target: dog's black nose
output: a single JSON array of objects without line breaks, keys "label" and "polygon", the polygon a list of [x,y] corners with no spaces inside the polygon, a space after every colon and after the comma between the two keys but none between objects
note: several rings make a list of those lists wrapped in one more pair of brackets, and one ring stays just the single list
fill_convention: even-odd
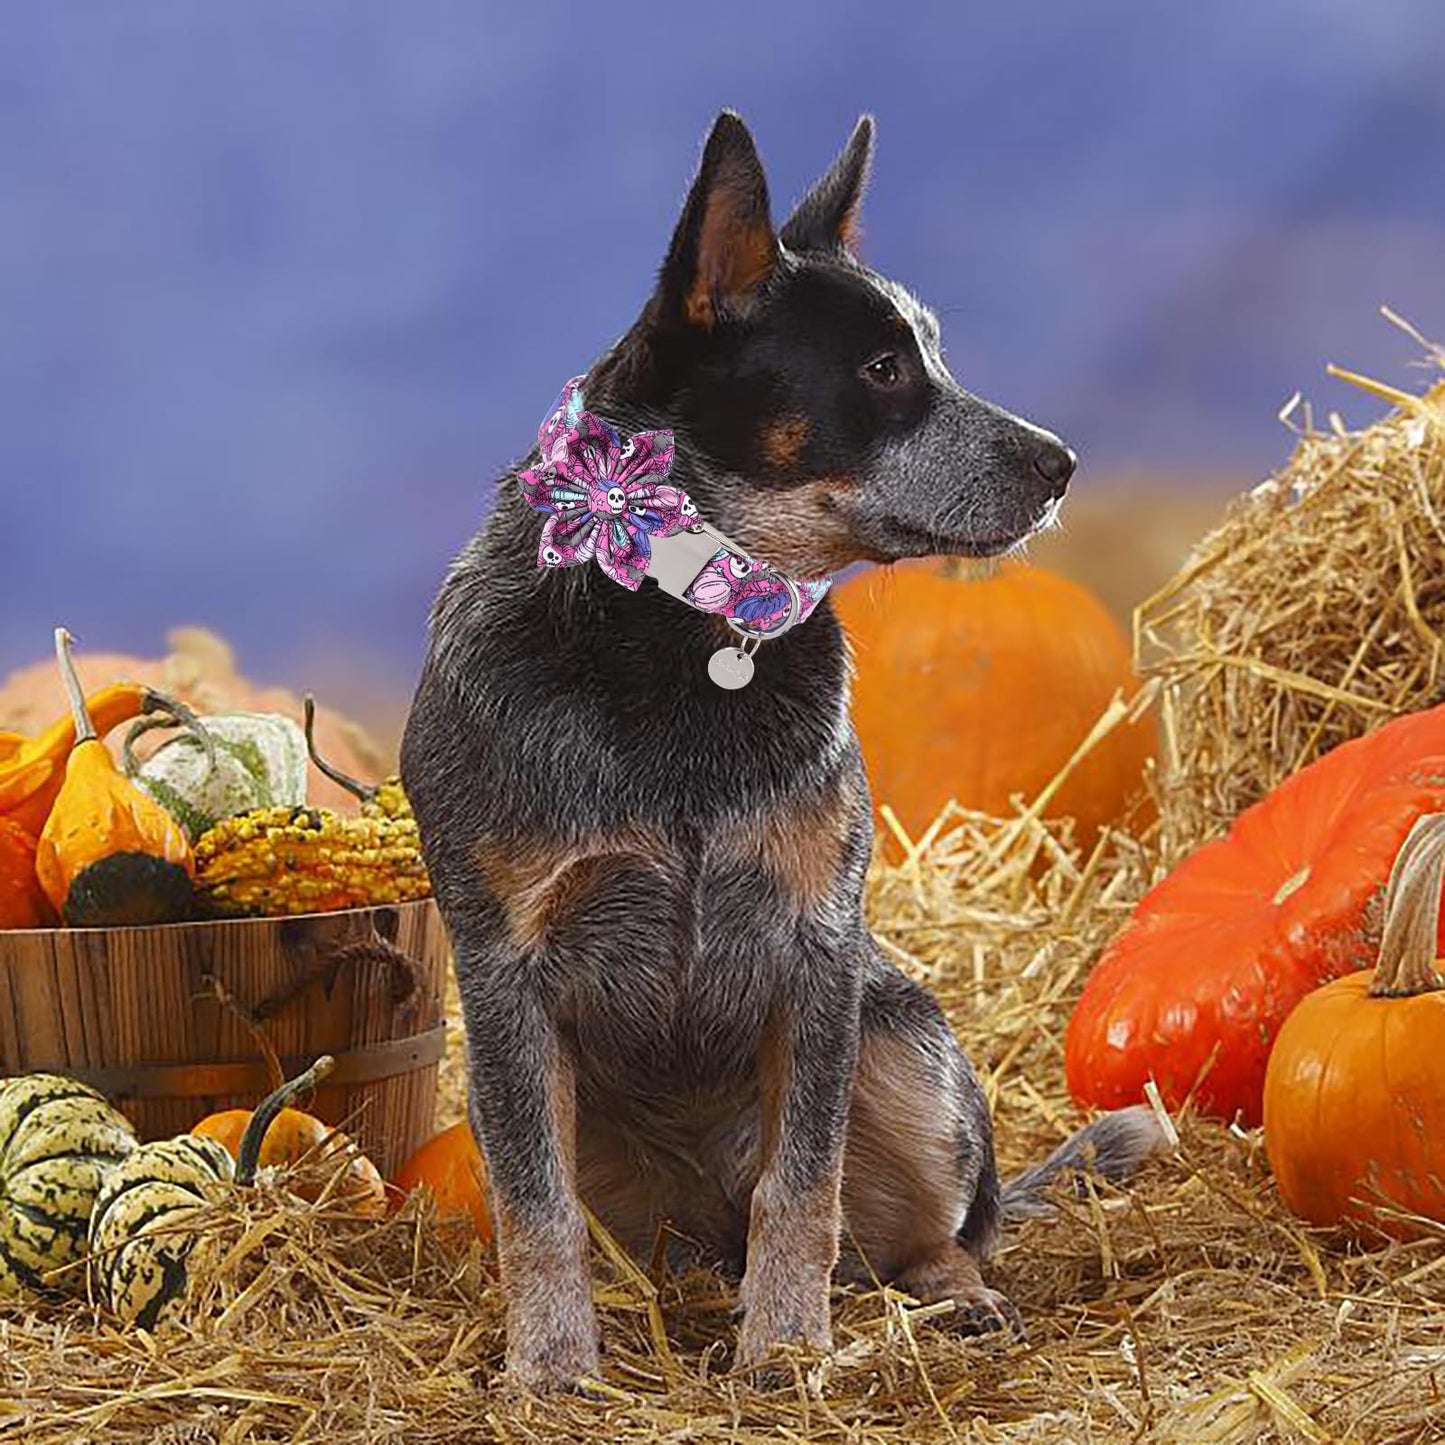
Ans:
[{"label": "dog's black nose", "polygon": [[1077,457],[1072,450],[1054,441],[1044,443],[1034,456],[1033,465],[1038,474],[1051,486],[1053,496],[1057,497],[1063,494],[1076,466]]}]

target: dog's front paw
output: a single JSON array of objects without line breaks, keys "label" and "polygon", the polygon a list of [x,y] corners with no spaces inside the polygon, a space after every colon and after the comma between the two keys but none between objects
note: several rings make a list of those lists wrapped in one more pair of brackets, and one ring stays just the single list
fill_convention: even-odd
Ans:
[{"label": "dog's front paw", "polygon": [[600,1354],[597,1327],[590,1303],[575,1302],[573,1308],[554,1308],[543,1311],[509,1310],[506,1373],[510,1381],[536,1393],[584,1390],[584,1378],[598,1373]]},{"label": "dog's front paw", "polygon": [[735,1362],[737,1369],[754,1370],[766,1364],[779,1345],[800,1344],[811,1350],[826,1352],[832,1349],[831,1329],[825,1317],[822,1323],[806,1328],[754,1323],[751,1317],[745,1317],[739,1330]]},{"label": "dog's front paw", "polygon": [[585,1378],[595,1375],[599,1366],[599,1353],[595,1342],[588,1344],[581,1341],[558,1341],[537,1351],[508,1348],[505,1373],[508,1381],[536,1394],[546,1394],[564,1391],[586,1393]]},{"label": "dog's front paw", "polygon": [[750,1374],[759,1388],[770,1388],[785,1381],[791,1374],[776,1364],[775,1356],[778,1345],[798,1344],[817,1352],[828,1352],[832,1347],[829,1289],[826,1281],[801,1288],[776,1292],[750,1291],[745,1280],[740,1306],[742,1316],[735,1359],[735,1368]]}]

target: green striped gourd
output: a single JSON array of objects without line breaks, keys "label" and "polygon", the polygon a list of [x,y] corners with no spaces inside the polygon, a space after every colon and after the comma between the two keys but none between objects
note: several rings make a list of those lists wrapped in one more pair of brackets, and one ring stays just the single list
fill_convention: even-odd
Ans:
[{"label": "green striped gourd", "polygon": [[331,1056],[323,1056],[303,1074],[279,1087],[257,1107],[240,1142],[236,1159],[216,1139],[190,1134],[140,1145],[110,1174],[96,1199],[88,1233],[93,1297],[125,1321],[151,1330],[180,1316],[186,1300],[192,1251],[200,1238],[200,1212],[230,1184],[248,1186],[254,1181],[261,1145],[269,1125],[294,1096],[310,1088],[335,1067]]},{"label": "green striped gourd", "polygon": [[150,1330],[179,1313],[186,1294],[188,1260],[196,1240],[193,1217],[213,1196],[217,1186],[234,1179],[234,1162],[226,1148],[212,1139],[184,1135],[140,1145],[109,1177],[96,1200],[90,1230],[92,1288],[96,1298],[127,1322]]},{"label": "green striped gourd", "polygon": [[78,1291],[84,1284],[84,1270],[63,1268],[82,1258],[94,1201],[106,1177],[137,1148],[133,1126],[96,1091],[76,1081],[51,1074],[34,1074],[0,1080],[0,1297],[43,1288]]}]

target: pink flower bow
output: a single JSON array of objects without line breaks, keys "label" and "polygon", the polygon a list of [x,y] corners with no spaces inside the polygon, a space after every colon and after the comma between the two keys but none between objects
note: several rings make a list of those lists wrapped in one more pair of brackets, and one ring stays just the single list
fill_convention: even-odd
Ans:
[{"label": "pink flower bow", "polygon": [[525,497],[533,508],[547,514],[539,551],[539,567],[573,566],[594,559],[607,575],[635,592],[640,587],[652,555],[651,536],[670,536],[698,523],[697,508],[682,489],[663,484],[674,459],[674,435],[666,430],[640,432],[623,443],[611,425],[582,409],[581,376],[568,381],[539,431],[540,464],[518,473]]}]

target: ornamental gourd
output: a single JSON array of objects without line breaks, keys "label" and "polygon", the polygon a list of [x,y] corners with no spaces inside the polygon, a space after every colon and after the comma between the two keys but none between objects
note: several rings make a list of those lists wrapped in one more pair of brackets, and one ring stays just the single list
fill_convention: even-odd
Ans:
[{"label": "ornamental gourd", "polygon": [[188,1264],[197,1239],[192,1227],[196,1213],[213,1198],[216,1187],[235,1178],[235,1165],[229,1153],[218,1142],[189,1135],[142,1144],[114,1170],[96,1199],[89,1235],[90,1273],[93,1297],[125,1321],[149,1330],[179,1314],[188,1288]]},{"label": "ornamental gourd", "polygon": [[71,662],[71,635],[62,627],[56,631],[56,657],[72,703],[75,741],[65,765],[64,778],[37,844],[36,870],[42,889],[66,924],[75,927],[139,925],[172,921],[185,916],[191,902],[193,864],[189,847],[176,819],[121,774],[94,727]]},{"label": "ornamental gourd", "polygon": [[[66,763],[76,740],[73,712],[60,719],[34,738],[11,732],[0,732],[0,817],[7,818],[34,836],[40,833],[63,783]],[[140,685],[121,683],[102,688],[85,699],[87,713],[97,734],[102,737],[122,723],[157,710],[173,711],[178,705],[163,695]]]},{"label": "ornamental gourd", "polygon": [[[833,589],[835,605],[851,642],[854,659],[853,715],[876,801],[890,805],[907,831],[917,838],[948,801],[996,815],[1008,813],[1015,794],[1031,802],[1070,759],[1119,689],[1129,696],[1137,686],[1128,641],[1100,601],[1080,585],[1038,567],[1007,563],[991,578],[970,581],[955,562],[919,562],[861,574]],[[1086,847],[1103,825],[1118,823],[1143,787],[1143,769],[1155,746],[1154,723],[1148,718],[1118,726],[1072,771],[1048,806],[1049,817],[1074,817]]]},{"label": "ornamental gourd", "polygon": [[1427,1232],[1411,1215],[1445,1224],[1445,982],[1440,962],[1441,889],[1445,868],[1445,813],[1419,818],[1399,853],[1390,879],[1383,936],[1375,969],[1349,974],[1307,995],[1284,1023],[1269,1060],[1264,1089],[1264,1140],[1282,1198],[1295,1213],[1316,1225],[1339,1225],[1406,1238]]},{"label": "ornamental gourd", "polygon": [[[345,1135],[307,1112],[286,1107],[277,1114],[265,1132],[258,1154],[258,1167],[290,1167],[308,1160],[344,1168],[344,1176],[334,1187],[335,1195],[345,1201],[353,1213],[379,1217],[386,1209],[385,1184],[372,1161]],[[211,1114],[193,1127],[194,1135],[215,1140],[239,1160],[244,1138],[254,1116],[251,1110],[237,1109]],[[301,1197],[314,1200],[333,1187],[329,1176],[337,1171],[332,1167],[321,1177],[296,1181],[293,1187]]]},{"label": "ornamental gourd", "polygon": [[74,1291],[83,1288],[84,1270],[66,1268],[82,1258],[94,1201],[106,1176],[136,1148],[133,1126],[92,1089],[77,1081],[50,1074],[33,1074],[0,1081],[0,1296],[13,1296],[28,1290],[52,1289]]},{"label": "ornamental gourd", "polygon": [[253,1113],[240,1143],[237,1159],[216,1139],[190,1134],[140,1145],[110,1174],[96,1199],[89,1232],[91,1288],[96,1299],[126,1322],[151,1330],[180,1316],[186,1297],[193,1251],[198,1241],[198,1215],[228,1185],[248,1186],[254,1181],[264,1138],[271,1123],[291,1099],[329,1073],[335,1061],[324,1055],[308,1071],[274,1091]]},{"label": "ornamental gourd", "polygon": [[391,774],[377,784],[364,784],[334,765],[320,754],[315,738],[316,708],[314,697],[307,693],[304,699],[304,736],[309,758],[319,772],[359,800],[362,817],[401,819],[414,817],[399,775]]},{"label": "ornamental gourd", "polygon": [[0,815],[0,930],[44,928],[53,926],[56,921],[55,913],[38,880],[35,869],[37,840],[11,818]]},{"label": "ornamental gourd", "polygon": [[418,828],[414,817],[341,816],[318,808],[269,808],[243,814],[220,823],[196,841],[196,884],[202,906],[218,916],[279,916],[398,904],[429,897],[432,889],[421,852]]},{"label": "ornamental gourd", "polygon": [[1397,852],[1416,818],[1445,806],[1445,705],[1394,720],[1370,735],[1344,743],[1291,777],[1237,818],[1226,836],[1201,847],[1147,894],[1091,972],[1068,1026],[1064,1055],[1069,1088],[1079,1103],[1109,1109],[1137,1102],[1151,1077],[1172,1106],[1191,1096],[1203,1112],[1259,1124],[1267,1059],[1283,1022],[1304,996],[1334,977],[1369,965],[1378,935],[1378,908]]},{"label": "ornamental gourd", "polygon": [[[279,714],[232,713],[195,718],[161,716],[137,720],[126,736],[122,755],[127,775],[177,819],[192,842],[224,819],[260,808],[304,805],[306,798],[307,760],[306,741],[296,721]],[[183,727],[142,762],[136,757],[133,744],[145,731]]]},{"label": "ornamental gourd", "polygon": [[463,1121],[442,1130],[425,1143],[403,1164],[394,1181],[404,1197],[425,1185],[434,1198],[439,1216],[444,1219],[470,1217],[483,1247],[491,1242],[493,1231],[489,1202],[486,1163],[468,1123]]},{"label": "ornamental gourd", "polygon": [[220,916],[281,915],[396,904],[428,897],[432,890],[421,852],[418,826],[398,777],[392,776],[375,785],[362,784],[321,756],[314,738],[316,715],[314,699],[308,695],[304,703],[304,735],[311,762],[319,773],[360,801],[360,816],[342,816],[324,809],[274,807],[257,809],[223,821],[203,834],[196,844],[197,884],[204,905]]}]

